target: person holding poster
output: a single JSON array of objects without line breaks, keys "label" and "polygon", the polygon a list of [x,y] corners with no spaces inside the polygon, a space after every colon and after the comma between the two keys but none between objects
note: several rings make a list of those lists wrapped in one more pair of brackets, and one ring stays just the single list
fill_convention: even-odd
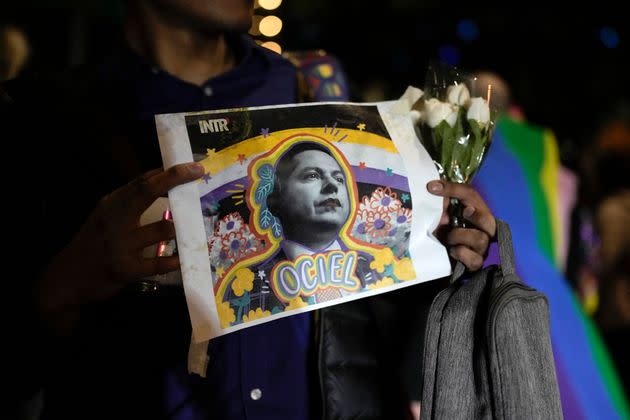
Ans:
[{"label": "person holding poster", "polygon": [[[135,286],[140,278],[178,269],[178,256],[142,259],[142,248],[175,238],[175,229],[168,219],[141,227],[138,220],[149,205],[175,187],[193,182],[204,183],[205,169],[197,163],[176,165],[164,172],[161,168],[154,116],[158,114],[292,103],[297,100],[296,69],[280,56],[257,46],[244,35],[251,22],[252,0],[128,0],[123,43],[110,54],[103,54],[97,62],[58,77],[15,81],[2,86],[3,126],[8,156],[17,159],[29,156],[28,170],[5,175],[7,196],[11,197],[11,214],[4,219],[25,230],[12,238],[10,259],[23,262],[22,251],[29,250],[27,262],[20,265],[21,275],[8,283],[6,293],[18,307],[5,337],[11,344],[5,371],[13,401],[23,401],[42,388],[44,418],[215,418],[220,419],[405,418],[408,402],[398,375],[404,318],[431,298],[428,286],[416,286],[397,292],[294,315],[218,337],[209,343],[206,377],[188,374],[187,359],[192,327],[182,286],[164,285],[154,294],[139,293]],[[305,174],[306,179],[326,177],[325,190],[337,189],[337,196],[314,200],[311,211],[320,213],[327,236],[308,244],[288,218],[297,216],[304,199],[281,195],[291,191],[292,176],[267,203],[296,246],[281,252],[304,255],[298,245],[334,254],[336,247],[353,249],[352,236],[361,235],[367,224],[346,237],[343,224],[337,239],[327,243],[342,222],[351,218],[359,196],[337,184],[352,185],[342,161],[330,150],[311,151],[309,161],[318,162],[313,175]],[[471,187],[436,181],[429,185],[431,192],[443,197],[457,197],[468,206],[468,219],[478,228],[453,230],[444,239],[452,256],[474,271],[480,267],[495,229],[494,217],[478,194]],[[355,269],[340,274],[364,288],[377,278],[369,278],[377,249],[367,246],[357,249]],[[414,305],[395,304],[403,296],[413,296]],[[58,130],[58,141],[41,134],[43,130]],[[329,264],[342,267],[348,263],[346,254]],[[325,288],[318,288],[313,297],[323,302]],[[304,163],[298,153],[288,167]],[[250,266],[263,267],[264,260]]]}]

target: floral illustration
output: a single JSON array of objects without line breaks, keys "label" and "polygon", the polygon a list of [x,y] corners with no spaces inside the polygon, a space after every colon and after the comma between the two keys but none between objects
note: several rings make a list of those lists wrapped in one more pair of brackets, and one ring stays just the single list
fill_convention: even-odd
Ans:
[{"label": "floral illustration", "polygon": [[394,279],[391,277],[384,277],[384,278],[370,285],[368,285],[368,289],[372,290],[391,286],[395,284]]},{"label": "floral illustration", "polygon": [[381,273],[385,271],[385,267],[393,263],[394,261],[394,256],[390,248],[383,248],[374,254],[375,259],[370,264],[370,268],[374,269],[378,272]]},{"label": "floral illustration", "polygon": [[391,248],[395,253],[396,257],[400,258],[406,255],[408,243],[408,238],[411,228],[412,214],[411,209],[404,207],[396,192],[392,191],[389,187],[377,187],[370,196],[364,196],[360,201],[353,229],[353,235],[363,241]]},{"label": "floral illustration", "polygon": [[412,262],[410,258],[404,258],[394,263],[393,273],[398,279],[402,281],[411,280],[415,278],[415,273]]},{"label": "floral illustration", "polygon": [[253,287],[254,273],[250,269],[246,268],[242,268],[236,271],[236,278],[232,284],[232,288],[236,296],[243,296],[245,291],[251,291]]},{"label": "floral illustration", "polygon": [[221,328],[226,328],[230,326],[230,324],[236,321],[236,317],[234,311],[234,309],[230,306],[229,302],[223,302],[217,301],[217,309],[221,323]]},{"label": "floral illustration", "polygon": [[243,315],[243,321],[246,322],[251,321],[256,319],[260,319],[271,315],[271,311],[264,311],[260,308],[256,308],[256,310],[250,310],[247,315]]},{"label": "floral illustration", "polygon": [[[233,212],[214,222],[214,233],[209,237],[208,248],[210,261],[217,274],[226,272],[233,264],[249,255],[259,251],[264,247],[262,242],[251,232],[248,224],[244,221],[239,213]],[[211,222],[206,222],[207,226]]]}]

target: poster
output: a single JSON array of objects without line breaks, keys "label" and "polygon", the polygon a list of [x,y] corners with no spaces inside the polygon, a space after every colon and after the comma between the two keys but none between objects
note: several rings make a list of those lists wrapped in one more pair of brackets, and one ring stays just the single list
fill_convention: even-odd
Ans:
[{"label": "poster", "polygon": [[193,160],[202,163],[206,173],[200,180],[173,189],[168,196],[176,229],[182,276],[193,326],[193,338],[198,342],[275,319],[389,291],[449,275],[450,266],[445,249],[431,234],[437,225],[442,209],[442,198],[431,195],[424,188],[427,182],[438,177],[433,163],[417,139],[403,100],[369,104],[339,103],[304,104],[158,115],[156,121],[164,167]]}]

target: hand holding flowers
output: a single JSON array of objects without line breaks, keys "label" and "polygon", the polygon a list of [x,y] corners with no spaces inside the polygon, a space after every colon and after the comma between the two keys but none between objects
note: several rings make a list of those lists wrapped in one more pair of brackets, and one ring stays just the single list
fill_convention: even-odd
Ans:
[{"label": "hand holding flowers", "polygon": [[[463,77],[452,69],[448,73],[430,68],[430,78],[435,84],[426,88],[423,95],[414,106],[412,117],[418,129],[421,141],[435,162],[441,178],[455,183],[468,183],[481,165],[490,144],[498,110],[490,108],[491,85],[485,86],[486,98],[479,96],[472,96],[468,85],[474,86],[475,79]],[[457,199],[451,199],[451,225],[460,227],[464,226],[461,208]]]}]

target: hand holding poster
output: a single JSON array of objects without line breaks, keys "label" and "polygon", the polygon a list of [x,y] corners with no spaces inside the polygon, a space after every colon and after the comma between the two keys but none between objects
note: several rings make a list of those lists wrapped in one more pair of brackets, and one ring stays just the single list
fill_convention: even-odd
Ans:
[{"label": "hand holding poster", "polygon": [[165,168],[194,160],[204,165],[207,174],[197,182],[181,186],[168,193],[176,229],[182,275],[192,322],[195,341],[199,342],[278,318],[380,293],[442,277],[451,272],[445,249],[432,235],[442,212],[442,198],[431,195],[425,189],[427,181],[438,178],[434,164],[416,137],[409,113],[409,100],[416,92],[412,88],[402,100],[372,104],[322,103],[158,115],[156,121]]}]

